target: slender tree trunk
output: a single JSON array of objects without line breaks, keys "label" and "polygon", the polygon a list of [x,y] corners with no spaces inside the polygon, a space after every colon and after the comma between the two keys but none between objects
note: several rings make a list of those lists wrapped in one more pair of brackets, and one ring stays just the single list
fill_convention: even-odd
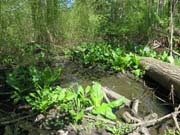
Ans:
[{"label": "slender tree trunk", "polygon": [[0,0],[0,21],[1,19],[1,12],[2,8],[1,10],[2,6],[2,2]]},{"label": "slender tree trunk", "polygon": [[[2,12],[2,8],[1,10],[2,6],[2,4],[1,0],[0,1],[0,31],[1,29],[0,34],[0,42],[2,39],[2,23],[1,25],[2,21],[2,14],[1,16]],[[1,45],[1,41],[0,43]]]},{"label": "slender tree trunk", "polygon": [[36,42],[43,43],[48,43],[48,44],[53,42],[53,34],[51,34],[55,31],[55,27],[56,23],[55,20],[57,20],[57,8],[58,1],[56,0],[32,0],[31,3],[31,5],[32,19],[35,31]]},{"label": "slender tree trunk", "polygon": [[160,5],[160,0],[158,0],[157,5],[157,12],[156,10],[157,14],[158,15],[159,15]]},{"label": "slender tree trunk", "polygon": [[173,17],[174,11],[174,0],[170,0],[170,56],[172,56],[173,45],[173,41],[174,27]]},{"label": "slender tree trunk", "polygon": [[163,10],[164,6],[164,0],[158,0],[157,5],[157,15],[160,15]]},{"label": "slender tree trunk", "polygon": [[5,33],[6,26],[5,28],[4,24],[3,15],[2,8],[2,4],[3,4],[2,0],[0,0],[0,45],[1,47],[1,43],[6,42],[4,41],[5,37],[4,39]]}]

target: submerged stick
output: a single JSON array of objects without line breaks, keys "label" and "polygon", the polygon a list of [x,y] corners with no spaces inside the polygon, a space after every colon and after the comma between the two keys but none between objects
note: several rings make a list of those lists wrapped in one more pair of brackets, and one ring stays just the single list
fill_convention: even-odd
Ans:
[{"label": "submerged stick", "polygon": [[133,101],[132,104],[132,110],[131,108],[132,113],[134,116],[138,116],[138,112],[139,102],[139,100],[137,99]]},{"label": "submerged stick", "polygon": [[[103,90],[109,98],[115,99],[119,99],[123,97],[125,97],[113,91],[106,87],[102,87]],[[125,103],[126,106],[130,107],[131,102],[132,101],[126,98]]]}]

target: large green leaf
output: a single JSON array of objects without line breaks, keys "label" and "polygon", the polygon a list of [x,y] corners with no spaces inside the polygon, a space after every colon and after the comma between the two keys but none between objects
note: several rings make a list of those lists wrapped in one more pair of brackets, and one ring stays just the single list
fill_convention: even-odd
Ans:
[{"label": "large green leaf", "polygon": [[101,88],[101,85],[99,83],[95,82],[93,82],[92,90],[91,91],[90,95],[94,106],[100,106],[102,102],[103,98],[103,92]]},{"label": "large green leaf", "polygon": [[116,119],[116,115],[113,113],[111,108],[108,104],[104,103],[102,105],[97,107],[92,110],[92,113],[98,115],[102,115],[107,118],[113,120],[114,120]]},{"label": "large green leaf", "polygon": [[124,98],[126,97],[121,97],[120,99],[113,101],[107,104],[112,108],[117,107],[123,105],[124,104],[126,99]]}]

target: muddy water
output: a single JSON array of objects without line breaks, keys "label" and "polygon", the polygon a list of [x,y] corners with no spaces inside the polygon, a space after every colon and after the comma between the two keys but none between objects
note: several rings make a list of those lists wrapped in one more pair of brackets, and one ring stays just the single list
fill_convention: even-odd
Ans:
[{"label": "muddy water", "polygon": [[[122,95],[131,100],[136,99],[140,99],[139,114],[142,117],[154,112],[158,114],[158,116],[162,116],[170,112],[170,111],[164,103],[159,100],[158,100],[153,91],[155,90],[149,88],[146,86],[144,86],[144,83],[140,83],[140,82],[130,78],[123,74],[117,73],[116,74],[112,73],[103,72],[99,70],[96,68],[89,69],[80,67],[79,65],[75,65],[75,64],[70,63],[67,65],[65,65],[64,70],[62,73],[61,79],[61,83],[63,86],[67,86],[72,85],[78,83],[84,86],[84,87],[88,85],[92,84],[92,81],[96,81],[100,82],[103,86],[107,87],[112,90]],[[153,128],[152,127],[150,131],[152,135],[155,135],[164,134],[163,132],[167,125],[164,123],[162,125],[162,123]],[[121,110],[118,114],[118,116],[121,116]]]},{"label": "muddy water", "polygon": [[64,71],[62,73],[61,79],[61,83],[63,86],[67,86],[72,85],[78,83],[84,86],[85,87],[88,85],[92,84],[93,81],[97,81],[101,83],[101,85],[107,87],[112,90],[122,95],[131,100],[135,99],[139,99],[140,101],[140,106],[139,110],[141,115],[146,115],[150,113],[155,112],[160,116],[161,116],[168,113],[169,111],[165,104],[157,99],[152,89],[149,88],[142,83],[139,82],[133,79],[131,79],[126,75],[118,73],[109,73],[98,70],[98,68],[94,68],[90,69],[80,67],[79,65],[74,65],[76,64],[69,63],[68,65],[64,67]]}]

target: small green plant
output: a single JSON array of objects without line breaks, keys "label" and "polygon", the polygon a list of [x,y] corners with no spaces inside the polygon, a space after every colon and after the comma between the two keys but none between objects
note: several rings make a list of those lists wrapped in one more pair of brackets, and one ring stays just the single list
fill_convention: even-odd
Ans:
[{"label": "small green plant", "polygon": [[[37,111],[44,113],[49,109],[53,107],[59,108],[60,112],[69,114],[69,119],[73,122],[77,123],[83,118],[84,114],[89,113],[96,115],[100,115],[109,119],[113,120],[117,119],[115,115],[112,111],[112,107],[113,108],[120,106],[125,102],[125,98],[123,97],[117,100],[111,102],[105,103],[103,99],[104,97],[104,93],[100,84],[94,81],[92,86],[87,86],[85,90],[81,85],[77,85],[77,87],[61,88],[60,86],[56,86],[52,87],[51,85],[58,77],[60,75],[61,69],[59,69],[54,72],[48,67],[42,70],[39,70],[33,66],[25,68],[21,67],[15,70],[7,76],[7,83],[13,88],[13,92],[11,97],[14,101],[16,103],[23,100],[32,106],[32,110]],[[88,107],[93,108],[88,112],[86,110]]]},{"label": "small green plant", "polygon": [[121,122],[117,122],[117,125],[110,127],[109,125],[105,125],[106,129],[115,135],[122,135],[127,134],[131,132],[136,128],[128,124]]},{"label": "small green plant", "polygon": [[167,51],[164,51],[159,54],[157,54],[155,50],[152,49],[148,46],[146,46],[142,48],[141,47],[137,49],[136,48],[136,53],[141,56],[150,57],[155,58],[161,60],[165,62],[174,63],[174,58],[170,56],[169,55]]},{"label": "small green plant", "polygon": [[92,113],[97,115],[101,115],[109,119],[115,120],[116,118],[115,114],[112,112],[112,108],[114,108],[120,106],[124,103],[125,99],[124,97],[120,98],[119,100],[113,101],[109,103],[103,103],[103,98],[104,94],[101,88],[101,85],[100,84],[95,82],[93,86],[92,87],[91,93],[90,94],[92,102],[92,104],[94,108],[92,111]]},{"label": "small green plant", "polygon": [[94,82],[92,87],[88,86],[87,86],[85,90],[81,85],[78,85],[77,90],[76,90],[72,88],[62,88],[59,86],[53,89],[52,87],[37,90],[36,92],[31,93],[27,96],[26,97],[26,101],[31,105],[32,105],[33,110],[37,110],[43,112],[44,112],[52,107],[58,107],[63,112],[61,113],[68,112],[72,121],[76,123],[80,121],[83,117],[86,112],[86,108],[90,107],[94,108],[90,111],[90,113],[103,116],[109,119],[115,120],[117,118],[116,117],[112,111],[112,108],[120,106],[124,103],[125,99],[126,98],[121,98],[115,101],[110,102],[108,103],[104,103],[103,100],[103,96],[104,94],[99,83],[95,82]]},{"label": "small green plant", "polygon": [[30,92],[34,90],[33,85],[32,79],[30,74],[29,73],[29,69],[26,67],[20,67],[18,68],[13,70],[13,72],[12,72],[7,75],[6,80],[7,84],[13,88],[12,94],[11,95],[11,99],[15,100],[14,101],[14,103],[16,103],[21,100],[24,100],[24,96],[25,96]]},{"label": "small green plant", "polygon": [[39,70],[35,67],[33,66],[29,66],[31,67],[19,67],[16,69],[14,69],[12,73],[7,74],[6,80],[7,84],[13,88],[14,89],[12,92],[11,97],[14,101],[14,103],[16,103],[21,100],[24,100],[25,96],[26,96],[30,93],[34,91],[36,91],[36,89],[40,87],[42,88],[49,87],[59,76],[61,72],[61,69],[59,69],[54,72],[49,68],[51,67],[47,67],[43,70]]},{"label": "small green plant", "polygon": [[173,129],[175,130],[171,129],[167,129],[166,131],[165,129],[165,134],[163,135],[180,135],[180,131]]},{"label": "small green plant", "polygon": [[50,87],[44,87],[46,88],[41,88],[37,90],[36,91],[31,93],[27,96],[25,98],[28,103],[31,104],[33,110],[37,110],[43,112],[44,112],[48,109],[50,108],[54,105],[62,101],[65,97],[65,91],[64,89],[60,87],[56,87],[54,90]]}]

